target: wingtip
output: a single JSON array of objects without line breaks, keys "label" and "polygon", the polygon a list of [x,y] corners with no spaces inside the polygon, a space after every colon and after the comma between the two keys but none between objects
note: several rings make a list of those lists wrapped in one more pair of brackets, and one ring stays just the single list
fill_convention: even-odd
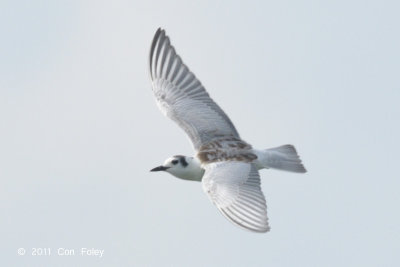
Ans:
[{"label": "wingtip", "polygon": [[153,78],[153,59],[155,50],[157,43],[162,36],[165,36],[165,30],[160,27],[159,27],[155,33],[152,41],[149,56],[149,61],[150,77]]},{"label": "wingtip", "polygon": [[158,27],[155,33],[155,36],[162,32],[166,32],[165,31],[162,27]]},{"label": "wingtip", "polygon": [[262,230],[258,231],[254,231],[252,232],[259,233],[266,233],[270,232],[271,229],[268,225],[268,227]]}]

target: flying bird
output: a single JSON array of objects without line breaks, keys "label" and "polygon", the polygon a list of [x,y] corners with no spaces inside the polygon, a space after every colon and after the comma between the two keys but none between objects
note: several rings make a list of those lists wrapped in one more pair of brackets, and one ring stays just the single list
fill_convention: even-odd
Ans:
[{"label": "flying bird", "polygon": [[201,83],[183,62],[181,58],[176,52],[164,30],[159,28],[155,34],[150,49],[149,65],[153,91],[158,106],[162,113],[177,123],[188,135],[193,145],[195,152],[194,156],[175,155],[167,159],[162,165],[152,169],[151,172],[164,171],[184,180],[200,181],[204,191],[219,210],[228,220],[241,227],[254,232],[268,232],[270,228],[268,222],[266,202],[260,184],[259,169],[275,169],[301,173],[305,173],[306,171],[293,145],[284,145],[279,147],[259,150],[254,148],[242,139],[229,118],[224,112],[211,98]]}]

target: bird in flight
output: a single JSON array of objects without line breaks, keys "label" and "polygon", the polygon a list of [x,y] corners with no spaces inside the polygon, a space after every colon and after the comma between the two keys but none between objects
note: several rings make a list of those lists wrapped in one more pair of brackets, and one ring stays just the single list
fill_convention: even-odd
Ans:
[{"label": "bird in flight", "polygon": [[270,228],[268,222],[266,202],[260,184],[259,170],[268,168],[301,173],[305,173],[306,171],[293,145],[284,145],[279,147],[259,150],[242,140],[230,119],[224,112],[211,98],[201,83],[183,62],[181,58],[176,52],[164,30],[159,28],[155,34],[150,49],[149,65],[153,91],[158,106],[162,113],[177,123],[186,133],[189,137],[195,150],[195,156],[176,155],[167,159],[162,165],[152,169],[151,171],[165,171],[181,179],[201,182],[204,191],[223,215],[233,223],[245,229],[256,232],[268,232]]}]

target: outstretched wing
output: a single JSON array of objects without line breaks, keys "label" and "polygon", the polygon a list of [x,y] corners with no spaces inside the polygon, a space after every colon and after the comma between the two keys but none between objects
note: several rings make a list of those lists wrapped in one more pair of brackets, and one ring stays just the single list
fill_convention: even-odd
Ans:
[{"label": "outstretched wing", "polygon": [[223,162],[211,163],[205,165],[205,173],[202,180],[203,189],[208,195],[210,199],[217,207],[225,217],[235,224],[246,229],[257,232],[266,232],[270,229],[268,222],[265,199],[260,186],[260,176],[254,164],[234,161],[225,161]]},{"label": "outstretched wing", "polygon": [[151,46],[150,57],[150,73],[152,81],[153,91],[159,107],[164,114],[173,120],[187,133],[193,144],[196,150],[203,144],[207,143],[215,137],[230,136],[240,138],[234,126],[228,117],[223,111],[210,97],[200,82],[182,61],[180,57],[176,52],[164,30],[158,29],[155,35]]}]

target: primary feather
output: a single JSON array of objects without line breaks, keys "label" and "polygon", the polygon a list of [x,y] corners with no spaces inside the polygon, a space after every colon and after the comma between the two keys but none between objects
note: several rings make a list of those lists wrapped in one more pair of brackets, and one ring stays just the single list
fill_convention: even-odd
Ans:
[{"label": "primary feather", "polygon": [[202,180],[203,189],[208,195],[211,201],[214,203],[224,216],[237,225],[249,230],[257,232],[266,232],[270,229],[268,222],[266,207],[266,202],[260,186],[260,176],[254,164],[234,161],[224,161],[205,165],[205,173]]},{"label": "primary feather", "polygon": [[164,114],[173,120],[187,133],[193,144],[196,150],[203,144],[207,143],[216,137],[225,136],[231,136],[239,138],[239,135],[231,121],[221,108],[212,100],[200,82],[182,61],[180,57],[176,52],[164,30],[158,29],[155,35],[151,46],[150,57],[150,73],[152,81],[153,90],[158,106]]}]

